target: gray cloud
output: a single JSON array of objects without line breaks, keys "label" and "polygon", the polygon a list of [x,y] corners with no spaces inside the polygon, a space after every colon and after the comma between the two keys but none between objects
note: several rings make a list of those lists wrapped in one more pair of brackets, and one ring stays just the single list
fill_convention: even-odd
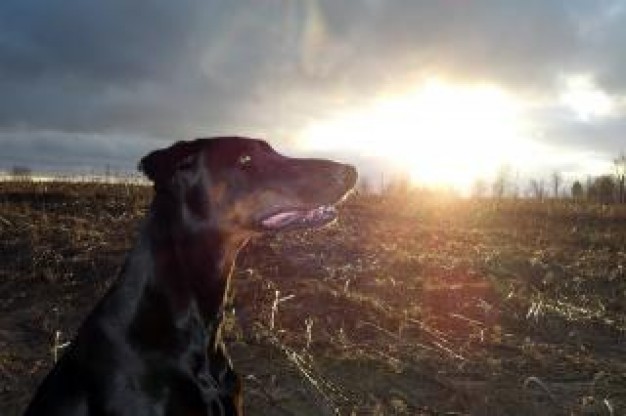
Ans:
[{"label": "gray cloud", "polygon": [[[501,84],[517,94],[554,95],[561,74],[581,72],[595,73],[601,85],[616,94],[623,94],[626,78],[626,23],[623,3],[607,0],[592,2],[581,0],[476,1],[472,2],[395,0],[249,1],[240,2],[197,0],[134,2],[123,0],[57,0],[51,3],[32,0],[4,0],[0,6],[0,142],[9,152],[3,152],[0,163],[17,161],[41,163],[34,149],[45,140],[48,155],[57,155],[69,164],[137,153],[168,140],[204,135],[232,133],[287,137],[307,122],[363,102],[382,90],[397,86],[399,80],[409,80],[435,73],[467,81],[485,80]],[[537,118],[556,143],[584,145],[585,127],[560,118],[550,119],[551,108]],[[611,121],[603,142],[608,153],[621,144],[616,140],[623,123]],[[107,140],[118,148],[134,151],[107,154]]]},{"label": "gray cloud", "polygon": [[51,131],[17,131],[9,133],[0,133],[0,143],[2,143],[2,160],[7,164],[6,168],[13,166],[36,166],[39,170],[62,172],[66,171],[75,172],[87,172],[93,170],[102,172],[107,166],[116,170],[127,172],[133,172],[138,159],[145,154],[146,150],[154,146],[164,146],[168,143],[140,136],[118,135],[109,134],[105,135]]},{"label": "gray cloud", "polygon": [[536,126],[538,130],[538,137],[558,148],[581,151],[591,150],[610,159],[617,156],[618,152],[626,149],[626,142],[624,134],[626,133],[626,118],[621,117],[615,118],[609,118],[599,123],[591,123],[579,120],[563,111],[556,111],[549,113],[554,115],[549,119],[545,115],[537,118]]}]

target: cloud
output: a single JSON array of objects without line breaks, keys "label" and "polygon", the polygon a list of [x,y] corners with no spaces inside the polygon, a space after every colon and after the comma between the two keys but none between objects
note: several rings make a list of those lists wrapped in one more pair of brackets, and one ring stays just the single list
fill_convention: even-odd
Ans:
[{"label": "cloud", "polygon": [[170,144],[165,142],[157,142],[153,139],[140,136],[116,135],[109,134],[105,135],[51,131],[18,131],[9,133],[0,133],[0,143],[2,143],[2,159],[0,163],[0,169],[9,169],[13,166],[35,166],[39,169],[47,171],[60,171],[86,172],[92,170],[102,171],[107,167],[126,172],[133,172],[140,157],[146,154],[148,150],[156,145],[164,146]]},{"label": "cloud", "polygon": [[[121,0],[58,0],[52,3],[33,0],[3,0],[0,11],[0,145],[11,146],[13,158],[39,160],[34,148],[45,135],[49,154],[67,158],[67,164],[101,154],[109,158],[106,141],[132,149],[195,136],[233,133],[270,136],[286,140],[309,122],[358,105],[383,92],[402,88],[434,73],[464,82],[488,81],[504,87],[521,96],[557,98],[563,75],[589,73],[608,94],[623,94],[626,83],[626,55],[621,41],[626,34],[624,6],[616,0],[504,1],[489,0],[466,2],[447,0],[433,2],[368,0],[357,2],[345,0],[285,0],[251,1],[195,0],[136,2]],[[545,127],[576,138],[578,123],[552,126],[546,115],[553,111],[550,103],[539,118]],[[68,147],[65,137],[84,137]],[[617,145],[614,139],[606,138],[607,151]]]}]

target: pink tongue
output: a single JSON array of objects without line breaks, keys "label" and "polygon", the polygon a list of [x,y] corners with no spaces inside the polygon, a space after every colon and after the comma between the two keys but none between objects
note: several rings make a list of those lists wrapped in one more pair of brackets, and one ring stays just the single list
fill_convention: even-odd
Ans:
[{"label": "pink tongue", "polygon": [[285,212],[274,215],[262,221],[262,225],[269,227],[278,227],[292,221],[296,218],[301,217],[301,213],[293,211],[294,212]]}]

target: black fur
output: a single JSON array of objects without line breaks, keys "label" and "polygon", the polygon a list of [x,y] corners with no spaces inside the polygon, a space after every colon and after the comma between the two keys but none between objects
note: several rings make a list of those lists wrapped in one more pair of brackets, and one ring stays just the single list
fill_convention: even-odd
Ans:
[{"label": "black fur", "polygon": [[177,143],[168,148],[152,152],[140,161],[140,169],[154,182],[155,194],[148,217],[142,227],[136,245],[128,256],[118,279],[80,328],[77,335],[60,360],[44,380],[26,411],[27,416],[42,415],[238,415],[242,413],[241,381],[233,370],[220,336],[224,301],[228,292],[230,276],[238,250],[252,237],[264,231],[259,225],[259,217],[278,206],[336,203],[354,184],[357,172],[350,166],[323,160],[287,158],[275,152],[263,141],[241,138],[216,138]]}]

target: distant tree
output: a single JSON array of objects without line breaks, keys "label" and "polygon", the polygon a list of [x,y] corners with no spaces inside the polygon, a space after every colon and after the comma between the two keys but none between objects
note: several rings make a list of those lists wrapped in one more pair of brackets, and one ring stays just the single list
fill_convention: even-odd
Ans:
[{"label": "distant tree", "polygon": [[409,194],[412,188],[411,179],[407,173],[401,173],[393,176],[385,183],[385,187],[382,189],[382,193],[387,195],[400,196],[405,196]]},{"label": "distant tree", "polygon": [[579,201],[583,199],[584,195],[583,187],[580,181],[576,180],[573,184],[571,190],[572,198],[575,200]]},{"label": "distant tree", "polygon": [[519,198],[520,194],[520,175],[519,171],[515,171],[515,176],[510,182],[509,180],[508,188],[508,192],[507,190],[508,195],[514,199],[515,199]]},{"label": "distant tree", "polygon": [[540,201],[544,200],[545,194],[545,183],[543,179],[531,179],[530,182],[530,188],[532,196],[536,199]]},{"label": "distant tree", "polygon": [[488,190],[488,186],[485,180],[480,178],[478,178],[473,184],[471,193],[474,198],[482,198],[486,196]]},{"label": "distant tree", "polygon": [[28,167],[16,165],[12,167],[10,172],[11,176],[15,179],[23,180],[27,180],[31,179],[32,175],[32,169]]},{"label": "distant tree", "polygon": [[554,171],[551,176],[553,192],[553,196],[555,199],[559,197],[559,192],[563,179],[561,173],[557,171]]},{"label": "distant tree", "polygon": [[401,174],[396,180],[396,192],[401,195],[407,195],[409,192],[411,188],[411,182],[410,178],[408,174]]},{"label": "distant tree", "polygon": [[492,185],[492,192],[493,196],[497,198],[503,198],[506,194],[507,188],[510,178],[510,167],[507,165],[502,165],[497,172],[496,177]]},{"label": "distant tree", "polygon": [[618,202],[622,203],[626,202],[625,186],[626,166],[626,156],[623,152],[618,158],[614,160],[615,172],[617,181],[618,195]]},{"label": "distant tree", "polygon": [[585,182],[584,193],[587,200],[590,201],[594,200],[594,197],[593,192],[594,194],[593,185],[593,181],[592,176],[588,175]]},{"label": "distant tree", "polygon": [[594,200],[601,203],[610,203],[615,201],[615,197],[616,185],[614,178],[610,175],[604,175],[594,179],[591,186],[589,190],[589,195],[590,199]]},{"label": "distant tree", "polygon": [[382,189],[382,193],[389,196],[397,196],[401,195],[406,194],[407,185],[405,180],[402,175],[397,175],[392,177],[384,183],[384,187]]},{"label": "distant tree", "polygon": [[367,177],[363,176],[364,177],[360,177],[358,183],[357,188],[357,192],[360,194],[367,195],[371,193],[371,187],[369,179]]}]

